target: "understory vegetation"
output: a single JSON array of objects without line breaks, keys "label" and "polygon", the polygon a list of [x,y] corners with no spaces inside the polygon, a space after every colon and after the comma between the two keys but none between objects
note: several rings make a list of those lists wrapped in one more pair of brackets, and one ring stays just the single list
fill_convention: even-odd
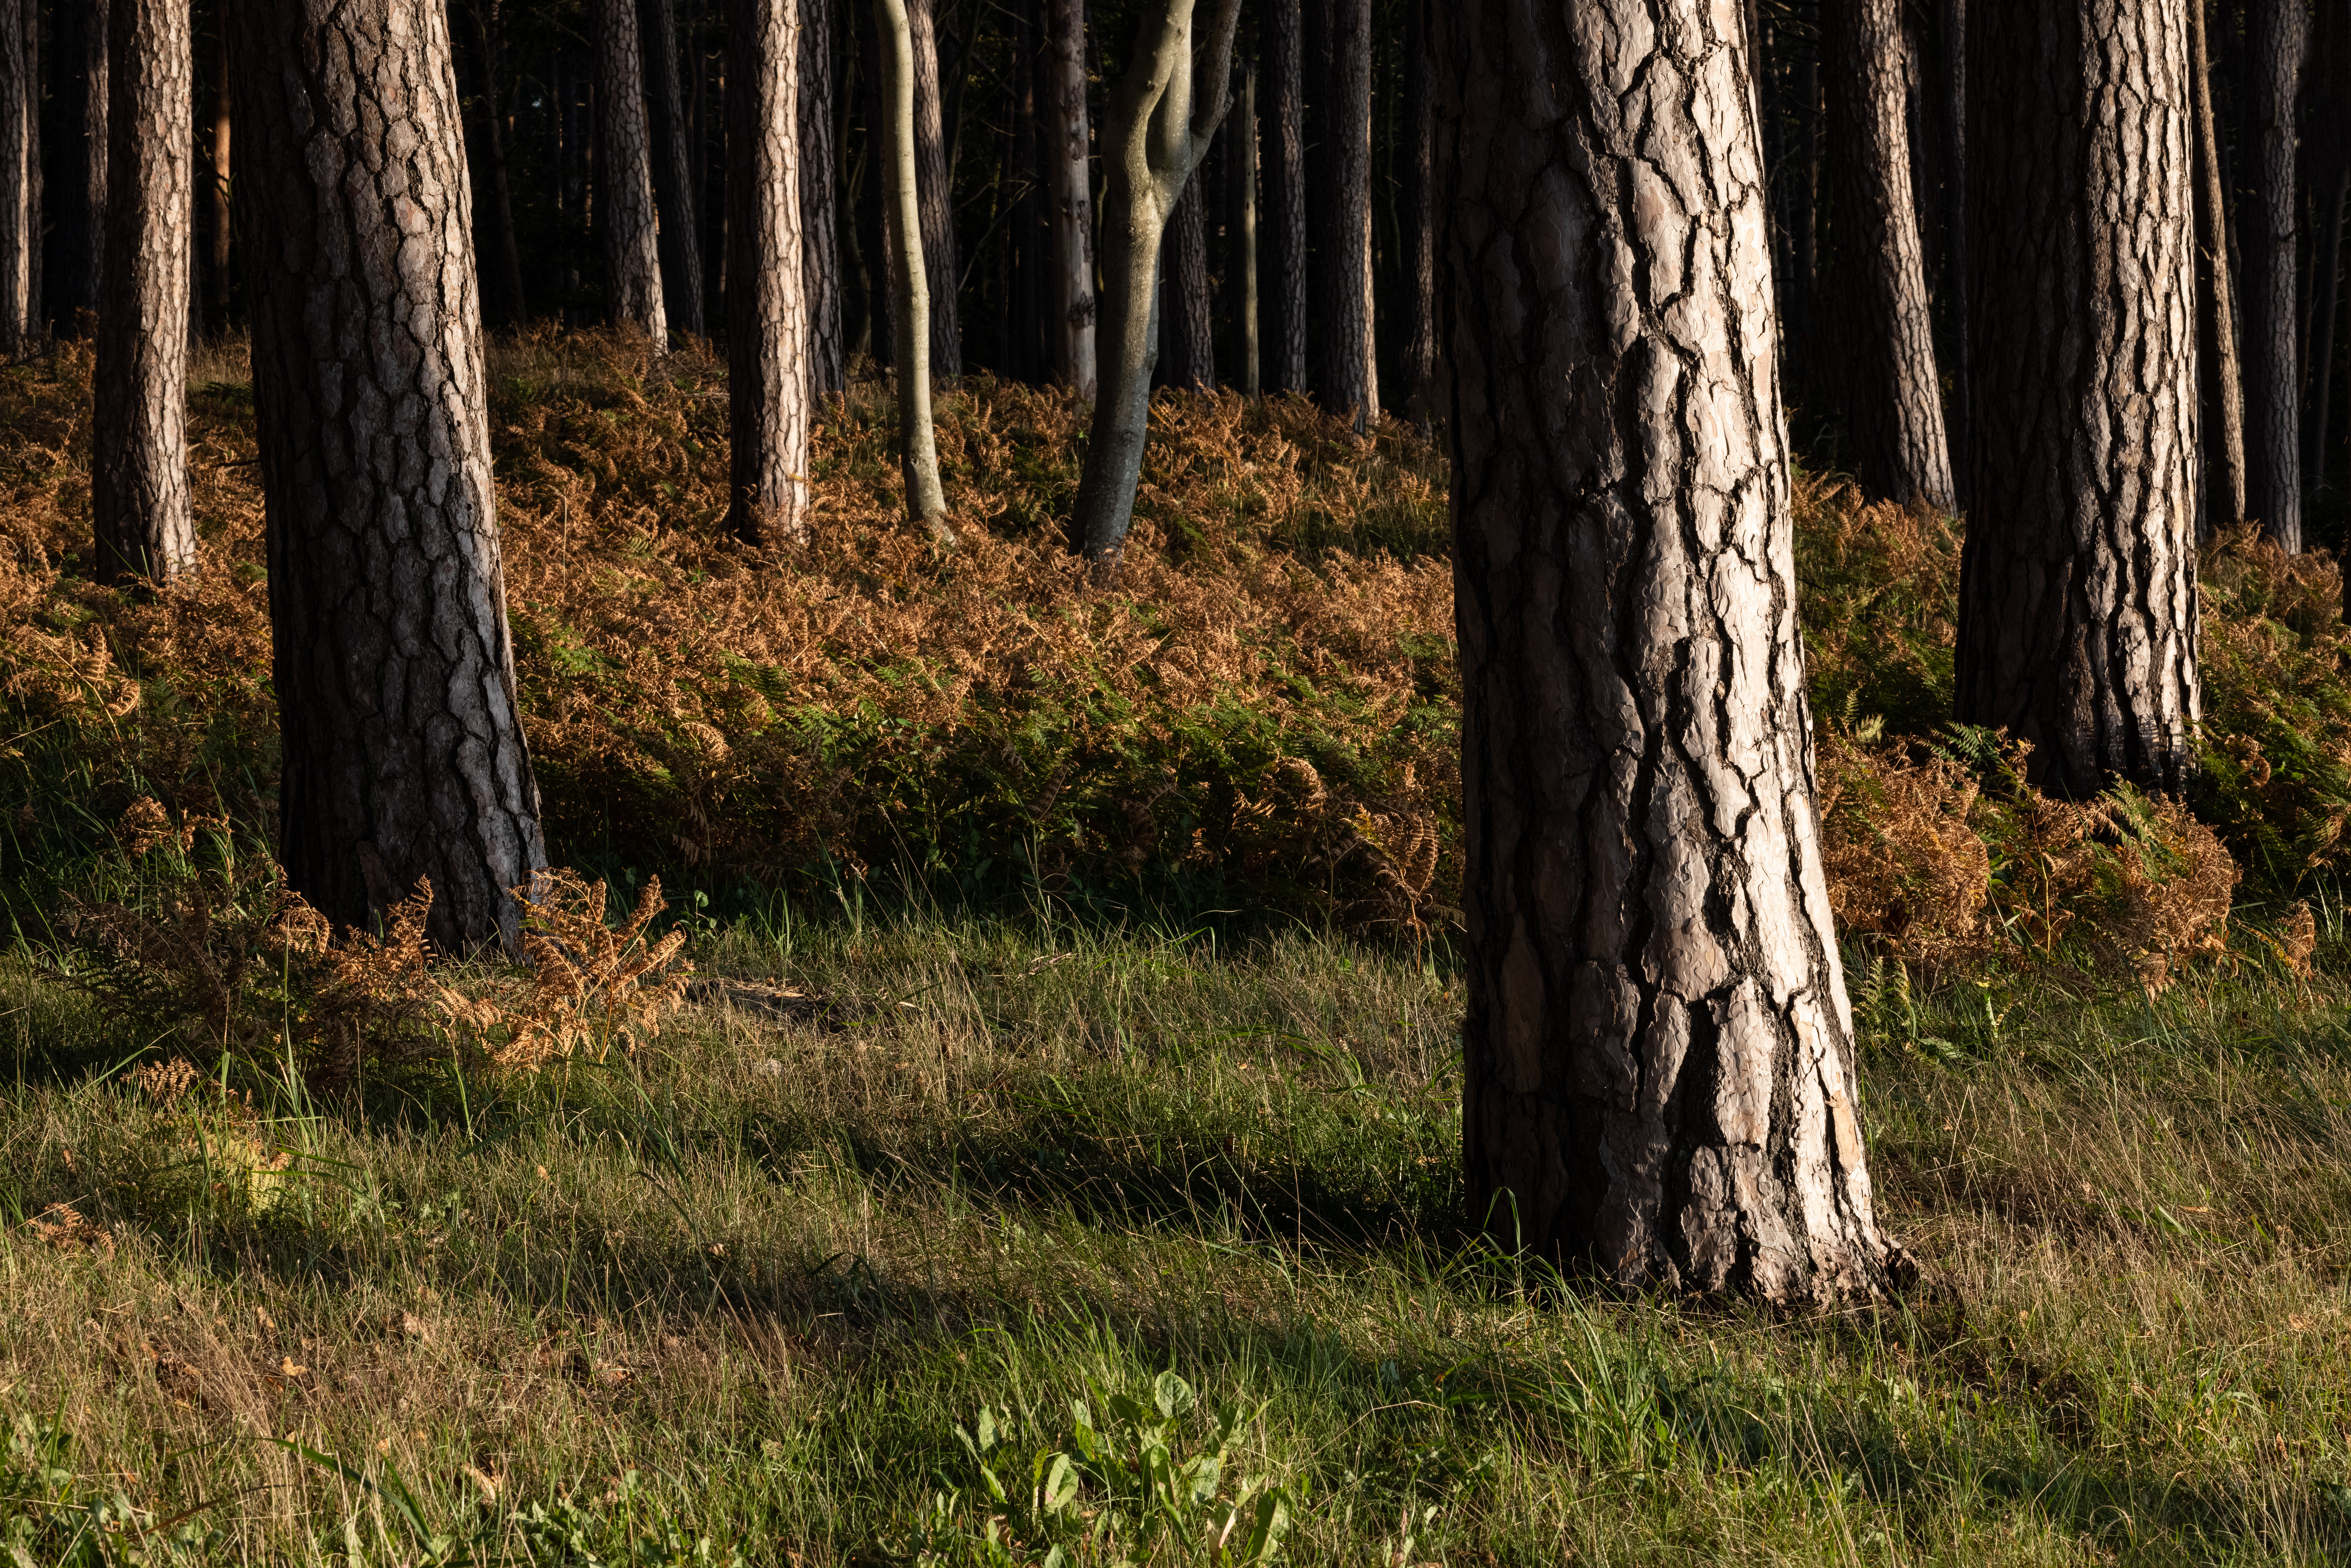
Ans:
[{"label": "understory vegetation", "polygon": [[1958,525],[1797,477],[1798,546],[1827,854],[1862,1040],[1863,1110],[1882,1217],[1923,1266],[1909,1297],[1876,1312],[1802,1317],[1599,1294],[1493,1249],[1461,1211],[1458,715],[1442,457],[1400,424],[1364,443],[1296,402],[1177,398],[1156,407],[1134,538],[1114,590],[1088,588],[1061,539],[1083,423],[1066,400],[973,376],[939,405],[955,552],[904,527],[887,399],[864,382],[819,434],[817,547],[765,556],[723,538],[724,371],[691,348],[661,361],[578,333],[507,340],[491,363],[509,609],[558,876],[532,907],[533,970],[427,953],[419,895],[379,933],[329,933],[270,862],[276,738],[249,382],[234,350],[200,361],[191,393],[202,567],[186,590],[151,600],[88,582],[89,361],[76,350],[0,372],[0,887],[13,946],[0,964],[0,1559],[22,1563],[2335,1563],[2351,1552],[2351,967],[2340,891],[2351,852],[2351,653],[2334,564],[2225,538],[2203,558],[2204,774],[2190,802],[2040,796],[2006,738],[1949,726]]}]

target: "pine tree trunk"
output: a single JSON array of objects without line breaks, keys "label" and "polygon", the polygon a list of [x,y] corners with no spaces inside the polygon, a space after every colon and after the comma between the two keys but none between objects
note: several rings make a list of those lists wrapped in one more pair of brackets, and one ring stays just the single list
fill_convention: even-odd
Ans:
[{"label": "pine tree trunk", "polygon": [[38,198],[39,162],[37,133],[40,95],[34,12],[20,0],[0,0],[0,356],[15,357],[29,351],[37,335],[37,260],[39,245],[40,211]]},{"label": "pine tree trunk", "polygon": [[1215,390],[1214,339],[1201,184],[1197,171],[1186,183],[1170,218],[1163,266],[1163,360],[1165,385],[1182,390],[1206,392]]},{"label": "pine tree trunk", "polygon": [[1267,392],[1308,391],[1308,238],[1303,119],[1303,57],[1301,0],[1260,0],[1260,48],[1267,103],[1260,144],[1263,201],[1262,232],[1266,247],[1265,275],[1260,280],[1260,375]]},{"label": "pine tree trunk", "polygon": [[2236,525],[2246,517],[2247,485],[2243,390],[2219,140],[2212,99],[2210,57],[2206,45],[2205,0],[2188,0],[2189,32],[2189,75],[2196,137],[2194,197],[2198,256],[2199,346],[2203,479],[2198,497],[2198,537],[2200,542],[2217,527]]},{"label": "pine tree trunk", "polygon": [[1258,243],[1259,145],[1256,68],[1243,67],[1234,108],[1228,123],[1232,155],[1228,179],[1228,265],[1226,281],[1233,331],[1233,380],[1238,391],[1251,399],[1260,394]]},{"label": "pine tree trunk", "polygon": [[2248,513],[2260,520],[2262,536],[2291,553],[2302,549],[2297,289],[2295,99],[2303,51],[2304,0],[2247,0],[2247,75],[2249,89],[2241,155],[2250,171],[2252,199],[2244,212],[2244,358]]},{"label": "pine tree trunk", "polygon": [[924,526],[941,547],[952,548],[956,538],[947,521],[933,428],[930,353],[932,337],[920,324],[932,319],[920,187],[919,71],[914,26],[907,0],[874,0],[887,131],[885,213],[892,246],[893,293],[897,302],[896,376],[904,488],[909,518]]},{"label": "pine tree trunk", "polygon": [[1946,236],[1942,288],[1947,300],[1952,392],[1946,405],[1955,502],[1963,509],[1970,503],[1972,379],[1968,277],[1969,238],[1964,223],[1964,192],[1967,162],[1966,109],[1967,0],[1942,0],[1941,110],[1945,151],[1942,215]]},{"label": "pine tree trunk", "polygon": [[1829,290],[1844,305],[1845,373],[1840,378],[1858,476],[1869,493],[1907,504],[1916,497],[1948,512],[1955,505],[1911,172],[1907,120],[1906,47],[1899,0],[1823,0],[1830,137],[1837,152],[1835,278]]},{"label": "pine tree trunk", "polygon": [[1055,380],[1090,405],[1098,391],[1097,328],[1083,0],[1046,0],[1046,165],[1051,208]]},{"label": "pine tree trunk", "polygon": [[1051,379],[1045,328],[1050,310],[1050,225],[1046,222],[1038,78],[1043,49],[1040,0],[1017,0],[1010,90],[1012,110],[1006,175],[1014,192],[1009,206],[1007,256],[1008,341],[1005,361],[1010,379],[1028,384],[1044,385]]},{"label": "pine tree trunk", "polygon": [[1957,716],[2032,743],[2027,777],[2044,788],[2083,798],[2119,779],[2175,795],[2189,783],[2199,709],[2195,507],[2197,413],[2191,108],[2187,0],[1978,0],[1972,44],[1968,201],[1976,399],[1973,505],[1963,550],[1957,653]]},{"label": "pine tree trunk", "polygon": [[1404,107],[1400,219],[1405,308],[1405,343],[1401,365],[1405,412],[1426,434],[1435,409],[1437,350],[1434,317],[1436,279],[1432,166],[1436,119],[1432,76],[1428,56],[1428,8],[1436,0],[1406,0],[1407,26],[1404,67]]},{"label": "pine tree trunk", "polygon": [[[1789,370],[1789,391],[1800,406],[1806,406],[1818,395],[1816,369],[1822,346],[1814,318],[1818,279],[1822,98],[1820,40],[1816,35],[1798,44],[1800,56],[1792,74],[1797,92],[1792,177],[1794,286],[1783,305],[1787,343],[1782,358]],[[1815,16],[1821,0],[1813,0]]]},{"label": "pine tree trunk", "polygon": [[64,133],[59,139],[57,189],[51,193],[58,210],[45,254],[46,299],[57,331],[75,337],[82,332],[81,312],[95,312],[99,302],[106,202],[108,0],[87,0],[87,4],[60,5],[53,45],[59,63],[53,89],[58,102],[57,122]]},{"label": "pine tree trunk", "polygon": [[913,37],[915,99],[915,131],[923,246],[930,303],[930,368],[932,376],[951,381],[961,376],[964,371],[959,315],[960,257],[954,220],[954,196],[949,168],[934,15],[935,0],[905,0]]},{"label": "pine tree trunk", "polygon": [[186,336],[176,329],[186,319],[193,161],[193,44],[189,0],[112,0],[109,57],[115,71],[108,87],[110,225],[96,350],[91,478],[96,575],[100,582],[168,582],[193,566],[196,551],[186,454]]},{"label": "pine tree trunk", "polygon": [[1463,1136],[1470,1212],[1497,1239],[1625,1283],[1810,1301],[1876,1293],[1903,1261],[1876,1227],[1857,1114],[1853,1030],[1818,843],[1762,174],[1739,8],[1685,0],[1457,0],[1435,7],[1441,331],[1445,334],[1462,703],[1468,967]]},{"label": "pine tree trunk", "polygon": [[[1310,91],[1320,89],[1319,137],[1309,146],[1310,239],[1313,256],[1311,356],[1313,392],[1324,410],[1364,430],[1372,405],[1367,276],[1368,265],[1370,71],[1370,0],[1311,0],[1308,8]],[[1328,62],[1322,72],[1312,70],[1319,54]],[[1327,13],[1327,29],[1317,26],[1318,12]]]},{"label": "pine tree trunk", "polygon": [[657,353],[666,350],[666,320],[651,167],[652,161],[634,0],[594,0],[597,59],[598,162],[596,225],[602,232],[610,321],[643,333]]},{"label": "pine tree trunk", "polygon": [[644,79],[649,98],[650,173],[658,222],[657,252],[665,319],[671,329],[704,336],[704,272],[678,54],[674,0],[641,0],[638,16],[643,47]]},{"label": "pine tree trunk", "polygon": [[482,154],[475,189],[484,210],[476,214],[486,252],[481,287],[486,324],[500,329],[519,325],[528,316],[517,235],[515,229],[504,120],[505,76],[499,41],[505,37],[497,0],[483,0],[469,7],[479,85],[478,131],[472,143]]},{"label": "pine tree trunk", "polygon": [[806,300],[810,390],[814,397],[826,398],[845,390],[848,344],[845,336],[835,172],[833,65],[837,0],[800,0],[799,57],[799,166],[803,281]]},{"label": "pine tree trunk", "polygon": [[890,65],[883,51],[887,47],[886,33],[877,33],[878,5],[854,5],[859,16],[858,39],[865,129],[866,177],[861,194],[860,225],[870,237],[865,252],[874,285],[870,306],[871,351],[877,364],[894,368],[898,362],[896,262],[890,138],[891,112],[886,87]]},{"label": "pine tree trunk", "polygon": [[509,894],[546,865],[538,793],[519,722],[496,523],[460,110],[444,8],[400,0],[243,0],[233,9],[232,56],[245,166],[239,214],[249,243],[254,385],[266,510],[274,681],[281,723],[280,853],[289,884],[338,924],[369,928],[427,877],[434,894],[428,936],[443,950],[464,953],[497,942],[519,956],[519,912]]},{"label": "pine tree trunk", "polygon": [[803,255],[804,189],[798,137],[804,123],[799,102],[806,43],[797,0],[729,0],[726,167],[729,178],[728,330],[731,495],[726,528],[746,541],[773,545],[807,543],[811,520],[810,327]]}]

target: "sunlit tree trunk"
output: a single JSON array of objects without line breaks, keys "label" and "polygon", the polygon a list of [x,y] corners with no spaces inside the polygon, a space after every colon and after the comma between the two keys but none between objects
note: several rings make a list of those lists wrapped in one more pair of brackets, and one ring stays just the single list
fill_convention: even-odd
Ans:
[{"label": "sunlit tree trunk", "polygon": [[801,29],[798,0],[729,0],[726,152],[729,259],[727,272],[731,497],[726,527],[741,539],[771,544],[806,542],[810,529],[810,366],[808,354],[810,322],[802,254],[803,193],[799,145]]},{"label": "sunlit tree trunk", "polygon": [[907,0],[874,0],[883,77],[882,90],[887,129],[885,216],[893,241],[893,289],[897,301],[896,374],[904,485],[909,517],[924,526],[942,547],[956,542],[946,515],[933,426],[930,353],[931,337],[920,325],[932,318],[925,264],[923,214],[919,193],[916,54]]},{"label": "sunlit tree trunk", "polygon": [[37,260],[40,240],[40,165],[38,135],[40,89],[37,67],[37,8],[22,0],[0,0],[0,356],[26,353],[37,335]]},{"label": "sunlit tree trunk", "polygon": [[1228,180],[1228,270],[1226,287],[1231,300],[1234,385],[1245,395],[1254,398],[1260,393],[1259,285],[1258,260],[1259,151],[1255,68],[1244,68],[1240,72],[1236,105],[1228,127],[1232,156]]}]

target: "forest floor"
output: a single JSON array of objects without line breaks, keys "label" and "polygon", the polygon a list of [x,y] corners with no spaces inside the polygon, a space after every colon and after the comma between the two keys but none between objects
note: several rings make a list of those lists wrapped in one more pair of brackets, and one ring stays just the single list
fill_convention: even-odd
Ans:
[{"label": "forest floor", "polygon": [[[1457,728],[1440,460],[1399,426],[1361,444],[1297,404],[1201,400],[1159,410],[1128,580],[1089,593],[1050,531],[1076,476],[1067,403],[975,378],[942,402],[942,444],[963,548],[931,559],[897,523],[885,402],[862,387],[819,444],[826,534],[804,556],[747,553],[715,537],[725,411],[712,361],[546,337],[500,347],[494,426],[523,699],[558,858],[633,887],[659,869],[697,970],[657,1038],[525,1072],[406,1012],[386,1039],[447,1048],[329,1071],[326,978],[298,975],[269,864],[275,737],[248,387],[233,350],[192,377],[204,565],[196,583],[152,602],[85,581],[88,360],[76,350],[0,376],[0,770],[14,799],[0,825],[0,1563],[2341,1563],[2351,1557],[2351,939],[2336,889],[2351,864],[2351,647],[2332,563],[2225,541],[2205,557],[2206,786],[2195,804],[2048,801],[1995,742],[1946,726],[1957,529],[1799,476],[1797,541],[1831,859],[1861,1035],[1862,1110],[1883,1220],[1922,1265],[1906,1300],[1833,1316],[1614,1296],[1517,1262],[1477,1237],[1459,1177]],[[165,964],[105,944],[136,918],[191,937]],[[434,971],[478,1001],[514,978],[457,965]]]}]

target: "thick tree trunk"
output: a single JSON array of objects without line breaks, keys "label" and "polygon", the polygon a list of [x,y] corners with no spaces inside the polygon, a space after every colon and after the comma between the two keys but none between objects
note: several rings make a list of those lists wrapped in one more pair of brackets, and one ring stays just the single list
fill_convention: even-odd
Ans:
[{"label": "thick tree trunk", "polygon": [[2032,743],[2027,775],[2037,786],[2080,797],[2121,780],[2175,795],[2189,782],[2199,702],[2197,671],[2195,273],[2188,6],[2193,0],[1977,0],[1971,54],[1969,201],[1976,402],[1973,505],[1963,550],[1957,653],[1957,716]]},{"label": "thick tree trunk", "polygon": [[1818,844],[1763,183],[1738,8],[1692,0],[1458,0],[1433,9],[1438,103],[1440,329],[1445,336],[1463,714],[1468,998],[1463,1128],[1470,1212],[1498,1239],[1624,1282],[1810,1301],[1875,1293],[1902,1260],[1876,1227],[1858,1120],[1851,1019]]},{"label": "thick tree trunk", "polygon": [[955,225],[954,195],[948,158],[934,15],[935,0],[905,0],[914,49],[915,133],[923,246],[929,301],[931,374],[949,381],[963,375],[963,360],[959,314],[960,256]]},{"label": "thick tree trunk", "polygon": [[487,326],[514,327],[527,319],[528,310],[518,239],[515,226],[505,129],[505,74],[500,43],[505,36],[497,0],[483,0],[470,7],[480,88],[478,126],[474,143],[482,152],[476,189],[485,210],[477,214],[481,237],[486,243],[482,280],[483,311]]},{"label": "thick tree trunk", "polygon": [[434,894],[428,935],[442,949],[462,953],[496,942],[519,956],[519,912],[509,894],[546,865],[538,794],[519,721],[496,516],[460,110],[444,8],[400,0],[239,0],[230,36],[245,165],[239,212],[249,243],[254,382],[266,509],[274,680],[282,725],[281,855],[289,884],[336,923],[370,927],[427,877]]},{"label": "thick tree trunk", "polygon": [[1913,192],[1907,121],[1906,48],[1899,0],[1824,0],[1823,11],[1831,139],[1837,151],[1835,280],[1831,290],[1844,304],[1844,374],[1839,378],[1856,469],[1865,491],[1903,503],[1917,498],[1949,511],[1954,498],[1928,292]]},{"label": "thick tree trunk", "polygon": [[100,582],[169,581],[193,565],[196,548],[186,455],[186,336],[190,198],[193,188],[193,45],[189,0],[112,0],[110,47],[110,225],[96,348],[91,486],[96,574]]},{"label": "thick tree trunk", "polygon": [[656,214],[652,183],[652,161],[634,0],[595,0],[598,129],[597,225],[602,232],[610,321],[643,333],[657,352],[666,350],[666,313],[659,256]]},{"label": "thick tree trunk", "polygon": [[887,131],[885,211],[892,245],[893,290],[897,302],[896,373],[904,486],[909,517],[924,526],[940,546],[951,549],[956,540],[946,516],[933,427],[930,353],[932,335],[919,325],[932,319],[920,193],[917,54],[907,0],[874,0]]},{"label": "thick tree trunk", "polygon": [[1968,281],[1968,237],[1964,218],[1964,193],[1967,160],[1966,108],[1967,0],[1941,0],[1941,127],[1945,141],[1945,170],[1942,189],[1942,220],[1945,227],[1944,288],[1952,392],[1946,407],[1955,500],[1963,509],[1970,501],[1968,486],[1971,471],[1971,360]]},{"label": "thick tree trunk", "polygon": [[1128,531],[1147,433],[1149,396],[1157,327],[1155,276],[1163,236],[1180,194],[1201,162],[1228,106],[1231,47],[1240,0],[1218,0],[1199,59],[1207,100],[1195,99],[1194,0],[1156,0],[1145,9],[1129,68],[1112,90],[1103,139],[1105,174],[1103,239],[1104,323],[1102,382],[1071,520],[1071,534],[1098,583],[1114,578]]},{"label": "thick tree trunk", "polygon": [[1303,113],[1303,47],[1301,0],[1261,0],[1260,47],[1267,100],[1261,151],[1266,276],[1260,279],[1260,372],[1265,391],[1275,392],[1308,391],[1308,243]]},{"label": "thick tree trunk", "polygon": [[1052,232],[1052,303],[1054,373],[1056,381],[1091,405],[1097,394],[1096,308],[1083,0],[1046,0],[1046,57],[1044,70],[1045,151]]},{"label": "thick tree trunk", "polygon": [[1187,391],[1212,392],[1217,384],[1214,365],[1214,337],[1201,183],[1196,169],[1186,184],[1170,216],[1166,247],[1163,255],[1163,359],[1165,385]]},{"label": "thick tree trunk", "polygon": [[1227,126],[1232,157],[1228,172],[1228,264],[1226,280],[1233,334],[1232,355],[1234,384],[1245,395],[1253,398],[1260,394],[1258,238],[1259,154],[1255,67],[1244,67],[1240,71],[1236,104]]},{"label": "thick tree trunk", "polygon": [[658,213],[657,252],[665,319],[671,329],[703,336],[704,271],[679,64],[674,0],[641,0],[638,16],[643,46],[644,78],[649,96],[650,169],[655,207]]},{"label": "thick tree trunk", "polygon": [[57,330],[68,335],[79,335],[81,312],[98,309],[106,202],[108,69],[106,37],[110,0],[87,0],[86,4],[59,6],[54,45],[59,63],[53,89],[58,101],[56,123],[62,131],[57,188],[50,194],[57,209],[44,258],[45,298]]},{"label": "thick tree trunk", "polygon": [[2247,485],[2243,391],[2219,141],[2211,92],[2210,57],[2206,47],[2205,0],[2187,0],[2189,32],[2189,73],[2195,134],[2194,200],[2198,260],[2199,355],[2203,476],[2198,497],[2198,537],[2200,542],[2215,527],[2234,525],[2246,517]]},{"label": "thick tree trunk", "polygon": [[810,392],[818,398],[845,391],[848,346],[845,334],[834,141],[835,89],[833,73],[837,0],[799,0],[799,94],[800,236],[807,321]]},{"label": "thick tree trunk", "polygon": [[2306,20],[2303,0],[2247,0],[2247,105],[2241,154],[2248,166],[2252,197],[2243,213],[2244,361],[2249,515],[2260,520],[2262,536],[2291,553],[2302,549],[2297,289],[2295,100]]},{"label": "thick tree trunk", "polygon": [[[1368,294],[1371,0],[1315,0],[1328,11],[1327,74],[1309,78],[1320,91],[1319,138],[1308,150],[1310,243],[1312,248],[1311,362],[1314,394],[1325,411],[1347,420],[1362,432],[1374,410]],[[1318,52],[1315,10],[1309,8],[1309,63]]]},{"label": "thick tree trunk", "polygon": [[799,138],[804,120],[798,102],[806,44],[797,0],[729,0],[726,167],[728,173],[728,331],[731,497],[726,528],[747,542],[805,544],[810,534],[810,329],[802,252],[805,204]]},{"label": "thick tree trunk", "polygon": [[1409,416],[1426,434],[1435,409],[1437,349],[1435,327],[1435,264],[1432,163],[1435,127],[1433,80],[1427,52],[1429,0],[1406,0],[1407,24],[1405,57],[1399,225],[1401,229],[1405,317],[1402,361],[1403,406]]},{"label": "thick tree trunk", "polygon": [[28,351],[37,335],[37,258],[40,226],[38,126],[40,93],[37,66],[37,13],[20,0],[0,0],[0,355],[16,356]]}]

